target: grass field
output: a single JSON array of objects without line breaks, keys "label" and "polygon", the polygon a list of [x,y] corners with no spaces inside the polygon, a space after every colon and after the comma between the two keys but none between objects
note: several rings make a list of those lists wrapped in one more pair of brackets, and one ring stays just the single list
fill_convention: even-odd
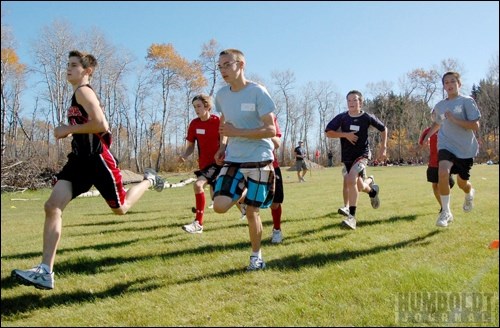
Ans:
[{"label": "grass field", "polygon": [[[10,270],[30,268],[41,261],[43,205],[51,190],[29,191],[19,194],[2,194],[1,199],[1,316],[2,326],[494,326],[498,327],[499,249],[488,249],[489,242],[499,238],[499,166],[474,165],[471,180],[476,190],[475,209],[468,214],[462,211],[463,193],[456,185],[451,194],[451,206],[455,221],[447,228],[435,227],[439,208],[425,175],[426,166],[404,167],[370,167],[368,173],[374,175],[380,187],[381,207],[374,211],[366,194],[360,195],[357,212],[358,227],[355,231],[343,229],[337,209],[342,205],[342,184],[340,167],[312,171],[305,183],[297,183],[296,173],[283,169],[285,197],[282,228],[284,239],[281,245],[270,244],[272,225],[270,210],[260,210],[264,228],[262,253],[268,267],[262,272],[246,272],[250,250],[247,223],[241,220],[236,207],[222,215],[207,209],[203,234],[190,235],[181,230],[181,226],[192,221],[193,192],[191,186],[164,190],[161,194],[150,190],[126,216],[114,216],[101,197],[79,198],[70,203],[64,213],[62,237],[55,263],[56,282],[54,291],[42,291],[18,284],[10,278]],[[171,183],[192,175],[164,175]]]}]

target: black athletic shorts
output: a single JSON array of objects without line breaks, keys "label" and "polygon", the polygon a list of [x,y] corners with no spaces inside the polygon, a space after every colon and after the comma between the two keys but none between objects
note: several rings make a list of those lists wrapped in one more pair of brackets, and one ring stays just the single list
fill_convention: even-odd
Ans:
[{"label": "black athletic shorts", "polygon": [[447,150],[441,149],[438,153],[438,160],[440,161],[444,160],[452,162],[453,164],[451,171],[452,174],[458,174],[462,180],[469,180],[470,176],[470,170],[473,165],[473,158],[469,158],[465,159],[457,158],[454,154]]}]

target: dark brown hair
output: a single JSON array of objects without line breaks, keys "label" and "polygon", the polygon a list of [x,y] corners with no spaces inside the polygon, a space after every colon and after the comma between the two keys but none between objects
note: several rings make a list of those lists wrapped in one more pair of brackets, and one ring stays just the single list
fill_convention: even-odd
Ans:
[{"label": "dark brown hair", "polygon": [[95,57],[93,55],[81,52],[77,50],[73,50],[69,52],[69,54],[68,58],[73,57],[78,57],[81,64],[84,69],[89,68],[95,68],[97,65],[97,61]]},{"label": "dark brown hair", "polygon": [[442,78],[442,83],[444,86],[444,81],[445,77],[450,75],[454,76],[459,84],[460,86],[461,84],[461,77],[459,73],[454,71],[449,71],[445,73]]},{"label": "dark brown hair", "polygon": [[363,101],[363,96],[361,92],[357,90],[351,90],[351,92],[350,90],[346,96],[346,100],[347,99],[349,95],[353,94],[358,95],[359,98],[362,103]]}]

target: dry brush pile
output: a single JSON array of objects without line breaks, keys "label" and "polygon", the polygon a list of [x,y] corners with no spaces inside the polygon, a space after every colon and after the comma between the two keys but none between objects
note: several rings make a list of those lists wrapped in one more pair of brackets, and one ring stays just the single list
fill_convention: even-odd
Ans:
[{"label": "dry brush pile", "polygon": [[42,168],[34,161],[11,160],[2,161],[1,176],[1,192],[25,191],[29,189],[34,190],[51,186],[52,177],[56,172],[55,170],[47,167]]}]

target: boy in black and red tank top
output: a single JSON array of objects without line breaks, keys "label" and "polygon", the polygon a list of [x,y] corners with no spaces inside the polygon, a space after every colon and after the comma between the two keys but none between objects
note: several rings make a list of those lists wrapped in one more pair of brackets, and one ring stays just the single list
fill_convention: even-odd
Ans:
[{"label": "boy in black and red tank top", "polygon": [[62,230],[62,213],[71,200],[95,186],[115,214],[123,215],[135,204],[150,186],[159,191],[163,190],[164,182],[152,169],[147,169],[142,182],[130,188],[128,192],[124,189],[121,172],[114,157],[110,152],[111,136],[108,123],[96,94],[89,84],[90,79],[97,65],[97,61],[94,56],[76,51],[70,51],[67,69],[67,80],[72,85],[74,92],[68,112],[68,125],[60,125],[53,130],[56,140],[72,136],[72,151],[68,156],[68,160],[61,172],[56,175],[57,179],[55,183],[50,197],[45,204],[45,218],[43,242],[43,256],[40,264],[29,270],[13,270],[11,274],[23,284],[32,285],[40,289],[54,289],[54,278],[53,267],[57,248]]}]

